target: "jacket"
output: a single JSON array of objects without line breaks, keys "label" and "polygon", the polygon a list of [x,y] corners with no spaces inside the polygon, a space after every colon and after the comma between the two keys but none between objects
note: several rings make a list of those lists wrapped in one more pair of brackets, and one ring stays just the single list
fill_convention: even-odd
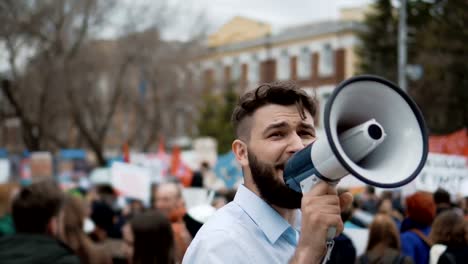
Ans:
[{"label": "jacket", "polygon": [[3,237],[0,240],[0,259],[2,264],[79,264],[80,262],[78,257],[74,255],[71,249],[63,243],[56,239],[47,235],[35,234],[16,234]]}]

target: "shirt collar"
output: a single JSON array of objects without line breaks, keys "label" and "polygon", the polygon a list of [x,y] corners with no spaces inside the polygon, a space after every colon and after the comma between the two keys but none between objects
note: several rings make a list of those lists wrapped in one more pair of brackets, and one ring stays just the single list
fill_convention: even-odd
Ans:
[{"label": "shirt collar", "polygon": [[[271,243],[273,244],[277,241],[280,236],[288,230],[296,232],[291,226],[281,215],[262,199],[250,190],[243,185],[240,185],[234,199],[234,202],[239,205],[263,232]],[[300,214],[297,214],[295,218],[300,217]]]}]

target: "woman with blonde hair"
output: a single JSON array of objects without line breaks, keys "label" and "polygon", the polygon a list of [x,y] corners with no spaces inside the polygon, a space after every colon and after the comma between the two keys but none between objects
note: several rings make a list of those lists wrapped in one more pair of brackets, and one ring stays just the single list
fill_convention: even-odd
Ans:
[{"label": "woman with blonde hair", "polygon": [[398,264],[400,263],[409,264],[413,263],[412,258],[402,255],[401,252],[399,234],[394,220],[389,216],[385,214],[377,214],[374,219],[369,228],[369,237],[366,252],[360,257],[358,259],[357,263],[364,264],[370,263],[371,264]]},{"label": "woman with blonde hair", "polygon": [[79,198],[68,194],[65,198],[60,217],[60,225],[59,238],[73,250],[76,255],[80,258],[80,262],[84,264],[111,264],[112,262],[111,256],[101,248],[94,244],[92,240],[84,233],[84,221],[86,217],[86,209],[83,201]]},{"label": "woman with blonde hair", "polygon": [[[468,229],[467,223],[464,219],[463,213],[454,209],[449,209],[439,214],[435,219],[433,223],[430,238],[434,245],[431,247],[431,258],[430,263],[437,263],[441,264],[450,263],[465,263],[468,258],[468,242],[466,237],[468,233],[467,227]],[[445,250],[437,254],[436,252],[440,248],[444,248],[440,246],[442,245],[446,246]]]}]

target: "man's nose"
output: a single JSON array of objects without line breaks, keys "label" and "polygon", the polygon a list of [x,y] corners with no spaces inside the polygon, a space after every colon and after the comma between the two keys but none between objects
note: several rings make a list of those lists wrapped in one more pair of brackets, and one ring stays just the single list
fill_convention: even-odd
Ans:
[{"label": "man's nose", "polygon": [[288,148],[288,152],[293,153],[299,151],[305,147],[305,144],[303,140],[297,133],[293,133],[290,140]]}]

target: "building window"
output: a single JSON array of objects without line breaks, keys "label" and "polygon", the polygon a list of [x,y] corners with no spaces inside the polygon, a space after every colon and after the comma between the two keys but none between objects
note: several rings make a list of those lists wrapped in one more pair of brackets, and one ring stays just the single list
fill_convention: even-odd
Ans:
[{"label": "building window", "polygon": [[232,69],[231,67],[232,75],[231,80],[235,82],[239,81],[241,76],[241,67],[240,63],[239,58],[238,59],[237,57],[233,59]]},{"label": "building window", "polygon": [[325,76],[332,75],[334,71],[334,55],[333,50],[330,44],[325,44],[322,48],[320,56],[319,69],[319,74],[323,76]]},{"label": "building window", "polygon": [[303,47],[300,52],[299,56],[298,65],[298,75],[299,79],[310,79],[311,75],[311,69],[312,65],[311,58],[312,60],[311,53],[308,47]]},{"label": "building window", "polygon": [[290,78],[290,61],[289,56],[287,50],[282,50],[282,51],[278,60],[277,67],[277,75],[278,79],[283,80],[289,80]]},{"label": "building window", "polygon": [[248,67],[248,79],[249,83],[256,84],[259,82],[259,78],[260,72],[259,66],[260,66],[258,57],[256,56],[258,55],[253,55],[250,63]]},{"label": "building window", "polygon": [[214,70],[215,72],[215,83],[218,85],[216,86],[221,86],[223,84],[224,78],[224,70],[223,63],[221,61],[217,61],[219,62],[216,62]]}]

